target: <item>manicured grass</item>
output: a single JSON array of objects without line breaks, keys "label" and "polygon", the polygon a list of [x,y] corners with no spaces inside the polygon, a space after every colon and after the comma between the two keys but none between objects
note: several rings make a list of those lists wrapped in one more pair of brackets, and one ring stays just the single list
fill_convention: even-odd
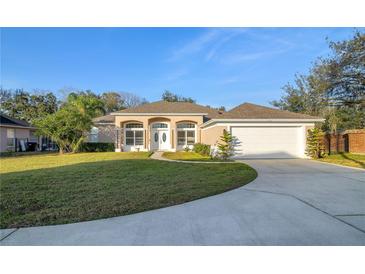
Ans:
[{"label": "manicured grass", "polygon": [[168,159],[174,160],[189,161],[198,161],[217,162],[222,162],[221,160],[215,159],[210,158],[212,157],[207,156],[203,156],[197,153],[193,152],[177,151],[179,152],[164,152],[162,156]]},{"label": "manicured grass", "polygon": [[98,152],[99,153],[84,153],[68,154],[60,155],[57,153],[53,153],[39,154],[27,156],[15,157],[9,157],[0,159],[0,174],[3,173],[16,172],[28,170],[41,169],[48,168],[85,163],[95,162],[102,161],[107,161],[127,159],[148,159],[151,153],[149,152],[125,152],[121,153],[109,152],[102,153]]},{"label": "manicured grass", "polygon": [[338,154],[328,155],[327,157],[319,159],[319,161],[320,161],[337,164],[347,166],[353,167],[364,168],[365,170],[365,154],[358,154],[344,153],[340,153],[342,154]]},{"label": "manicured grass", "polygon": [[68,155],[43,155],[15,157],[0,159],[0,196],[0,228],[6,228],[69,223],[129,214],[182,203],[196,199],[220,193],[246,184],[256,178],[256,171],[243,163],[201,164],[179,163],[153,160],[148,158],[149,153],[87,153]]}]

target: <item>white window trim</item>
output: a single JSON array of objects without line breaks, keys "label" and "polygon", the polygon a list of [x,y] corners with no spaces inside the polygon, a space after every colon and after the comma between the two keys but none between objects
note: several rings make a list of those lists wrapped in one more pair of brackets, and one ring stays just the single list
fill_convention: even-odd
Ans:
[{"label": "white window trim", "polygon": [[[143,149],[145,144],[145,131],[143,127],[141,128],[127,128],[126,125],[131,124],[137,124],[135,123],[129,123],[125,125],[124,130],[124,138],[123,145],[126,147],[132,148]],[[142,131],[143,144],[141,145],[135,145],[136,141],[135,132],[138,131]],[[126,132],[128,131],[132,131],[133,133],[133,145],[127,145],[126,142],[127,137],[126,136]],[[137,123],[140,124],[142,123]]]},{"label": "white window trim", "polygon": [[[193,123],[190,124],[194,124],[194,128],[178,128],[176,125],[176,140],[177,148],[183,148],[187,147],[192,148],[193,144],[189,144],[188,146],[187,141],[188,140],[187,133],[189,131],[193,131],[194,133],[194,144],[197,143],[197,125]],[[185,138],[185,143],[183,145],[179,144],[178,137],[178,132],[184,132]],[[181,124],[185,123],[187,122],[181,122]],[[180,124],[179,122],[177,125]]]},{"label": "white window trim", "polygon": [[90,129],[89,138],[89,142],[94,143],[98,143],[99,141],[99,128],[97,127],[92,127],[91,131]]},{"label": "white window trim", "polygon": [[[7,150],[14,150],[16,146],[16,130],[13,128],[8,128],[6,131],[6,135],[7,139],[6,142],[7,146]],[[10,147],[8,144],[9,139],[10,139],[11,139],[13,143]],[[10,133],[9,135],[9,132],[12,131],[12,137],[9,137]]]}]

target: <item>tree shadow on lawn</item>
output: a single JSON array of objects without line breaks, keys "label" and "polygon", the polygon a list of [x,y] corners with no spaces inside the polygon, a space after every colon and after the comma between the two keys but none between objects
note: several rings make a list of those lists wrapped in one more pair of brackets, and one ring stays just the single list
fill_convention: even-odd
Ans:
[{"label": "tree shadow on lawn", "polygon": [[125,215],[182,203],[230,190],[246,184],[255,179],[257,175],[255,170],[242,163],[213,165],[209,164],[195,164],[166,162],[148,159],[144,160],[119,160],[85,163],[49,168],[7,173],[1,174],[0,191],[1,196],[0,205],[0,227],[5,228],[68,223]]},{"label": "tree shadow on lawn", "polygon": [[351,158],[347,155],[344,153],[339,154],[342,156],[340,157],[344,157],[343,158],[358,164],[363,168],[365,169],[365,163],[361,161]]}]

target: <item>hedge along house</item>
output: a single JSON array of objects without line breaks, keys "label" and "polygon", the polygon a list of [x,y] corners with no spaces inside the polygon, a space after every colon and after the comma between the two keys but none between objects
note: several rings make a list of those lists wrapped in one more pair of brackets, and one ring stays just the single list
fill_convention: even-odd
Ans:
[{"label": "hedge along house", "polygon": [[195,143],[201,143],[216,146],[224,130],[230,131],[236,139],[235,155],[239,157],[258,158],[305,158],[305,154],[307,130],[314,127],[314,122],[323,122],[324,119],[307,115],[284,111],[247,103],[242,104],[227,112],[223,112],[207,107],[191,103],[158,101],[119,111],[109,114],[114,117],[115,133],[115,151],[179,151],[187,147],[192,148]]}]

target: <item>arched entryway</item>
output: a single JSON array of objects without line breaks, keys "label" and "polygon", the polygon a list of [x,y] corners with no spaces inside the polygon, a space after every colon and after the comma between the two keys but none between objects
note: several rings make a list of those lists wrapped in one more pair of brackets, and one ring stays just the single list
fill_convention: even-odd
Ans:
[{"label": "arched entryway", "polygon": [[171,149],[170,130],[170,123],[166,122],[155,122],[150,125],[151,134],[150,137],[151,150],[154,151],[166,151]]}]

